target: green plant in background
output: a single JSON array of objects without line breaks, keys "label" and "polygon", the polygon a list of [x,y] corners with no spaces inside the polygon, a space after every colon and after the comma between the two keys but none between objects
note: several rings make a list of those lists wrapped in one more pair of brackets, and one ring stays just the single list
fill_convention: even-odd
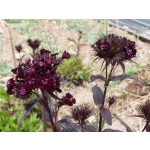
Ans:
[{"label": "green plant in background", "polygon": [[148,56],[148,64],[147,64],[150,68],[150,56]]},{"label": "green plant in background", "polygon": [[[43,130],[43,126],[41,122],[39,122],[39,117],[38,119],[37,114],[35,110],[36,108],[37,110],[36,106],[35,108],[32,112],[30,116],[29,116],[24,120],[22,124],[18,125],[18,123],[22,114],[22,105],[18,103],[14,100],[15,98],[7,94],[5,89],[2,87],[0,87],[0,121],[0,131],[7,132],[39,132]],[[34,95],[31,96],[34,97]],[[25,103],[27,103],[26,101]]]},{"label": "green plant in background", "polygon": [[71,56],[70,59],[66,60],[64,60],[64,61],[59,67],[58,71],[63,77],[67,79],[68,82],[78,84],[83,84],[83,81],[86,81],[89,77],[91,72],[91,68],[90,66],[86,67],[83,65],[82,60],[81,58],[73,56]]},{"label": "green plant in background", "polygon": [[136,74],[140,69],[140,64],[136,64],[135,68],[130,68],[130,70],[126,72],[128,75],[132,76]]},{"label": "green plant in background", "polygon": [[42,32],[38,34],[32,33],[30,33],[25,37],[23,39],[21,42],[21,43],[25,41],[27,41],[27,39],[36,40],[34,39],[38,39],[42,42],[41,43],[39,47],[39,49],[43,48],[52,50],[51,51],[51,52],[56,53],[56,52],[62,54],[62,52],[59,47],[57,41],[57,39],[56,41],[53,35],[49,33]]},{"label": "green plant in background", "polygon": [[37,22],[37,20],[30,20],[32,19],[29,20],[25,19],[27,20],[17,19],[6,19],[5,21],[10,24],[11,27],[15,30],[22,34],[29,33],[31,32],[38,27]]},{"label": "green plant in background", "polygon": [[6,63],[6,61],[4,61],[3,56],[2,42],[0,39],[0,78],[9,74],[11,74],[11,69],[14,67],[10,64]]},{"label": "green plant in background", "polygon": [[64,29],[73,30],[79,31],[83,31],[84,27],[84,25],[81,21],[77,20],[75,20],[71,19],[73,20],[68,20],[62,23],[65,23],[65,25],[64,25],[61,24],[62,27],[63,25]]},{"label": "green plant in background", "polygon": [[0,61],[0,77],[5,76],[9,74],[10,76],[12,74],[11,71],[13,67],[11,64],[9,64],[4,61]]},{"label": "green plant in background", "polygon": [[[10,95],[7,94],[5,89],[2,87],[0,87],[0,98],[5,100],[5,102],[8,101],[9,103],[10,99]],[[1,99],[0,103],[1,105],[3,101]]]},{"label": "green plant in background", "polygon": [[122,95],[122,96],[125,101],[129,95],[129,94],[130,93],[125,90],[121,88],[116,90],[116,91],[123,94]]},{"label": "green plant in background", "polygon": [[10,24],[21,23],[22,20],[20,19],[5,19],[3,20]]},{"label": "green plant in background", "polygon": [[88,23],[86,26],[86,30],[84,35],[83,36],[84,39],[90,44],[92,44],[100,38],[107,34],[107,20],[100,20],[100,26],[97,32],[97,30],[92,30],[92,28]]},{"label": "green plant in background", "polygon": [[22,111],[18,111],[18,114],[15,116],[13,116],[7,112],[1,109],[0,110],[0,131],[7,132],[42,132],[43,128],[43,126],[41,122],[40,123],[38,117],[37,119],[37,114],[35,113],[33,113],[22,122],[22,124],[18,125],[18,123],[22,114]]},{"label": "green plant in background", "polygon": [[72,41],[76,47],[76,53],[77,51],[76,56],[79,57],[79,53],[81,49],[80,48],[86,45],[85,43],[81,43],[82,35],[83,37],[83,32],[82,31],[78,31],[78,39],[77,40],[70,38],[67,39],[71,41]]}]

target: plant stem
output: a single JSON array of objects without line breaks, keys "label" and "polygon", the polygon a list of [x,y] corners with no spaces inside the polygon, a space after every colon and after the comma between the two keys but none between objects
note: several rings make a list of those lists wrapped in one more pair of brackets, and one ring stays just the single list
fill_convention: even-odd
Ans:
[{"label": "plant stem", "polygon": [[102,117],[100,113],[99,127],[99,128],[98,132],[102,132],[102,125],[101,127],[102,121]]},{"label": "plant stem", "polygon": [[46,91],[41,90],[43,97],[43,106],[48,113],[49,115],[49,117],[53,131],[53,132],[57,132],[57,130],[53,120],[53,116],[51,112],[51,110],[48,105],[48,101],[47,96],[45,92]]},{"label": "plant stem", "polygon": [[143,132],[146,128],[146,127],[148,124],[148,122],[147,122],[144,127],[142,131]]},{"label": "plant stem", "polygon": [[43,127],[43,131],[46,132],[47,132],[47,128],[46,121],[44,115],[44,106],[41,106],[42,116]]},{"label": "plant stem", "polygon": [[[107,66],[108,68],[107,64],[107,60],[106,63],[106,75],[105,73],[106,78],[105,85],[103,86],[105,86],[103,98],[102,103],[101,109],[103,109],[104,105],[105,98],[106,96],[107,86],[108,82],[107,75]],[[101,132],[102,130],[102,125],[101,127],[102,121],[102,117],[100,113],[99,127],[99,130],[97,131]]]},{"label": "plant stem", "polygon": [[[105,86],[103,98],[102,102],[102,106],[100,108],[102,111],[104,108],[104,104],[107,91],[107,90],[110,80],[113,69],[115,65],[116,64],[112,65],[110,72],[108,77],[108,62],[106,59],[106,75],[105,73],[106,78],[105,85],[103,86]],[[98,133],[99,132],[103,131],[102,130],[102,117],[100,113],[99,127]]]}]

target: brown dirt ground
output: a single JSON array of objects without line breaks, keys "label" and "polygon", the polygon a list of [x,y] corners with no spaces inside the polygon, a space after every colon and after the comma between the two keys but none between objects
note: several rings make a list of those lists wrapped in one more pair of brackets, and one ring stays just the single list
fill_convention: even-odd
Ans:
[{"label": "brown dirt ground", "polygon": [[[118,114],[134,131],[141,131],[143,127],[143,123],[141,119],[128,117],[129,116],[137,113],[137,108],[138,104],[145,101],[150,96],[149,92],[150,88],[129,79],[124,81],[114,86],[111,92],[117,97],[117,102],[111,107],[111,112]],[[77,32],[73,31],[63,30],[56,21],[51,21],[45,20],[39,21],[39,28],[35,30],[36,33],[43,32],[47,32],[52,34],[57,40],[59,47],[70,52],[74,49],[74,43],[67,39],[70,38],[77,39]],[[135,62],[140,62],[140,70],[137,76],[142,79],[150,80],[148,72],[150,68],[147,66],[148,62],[148,57],[150,53],[150,44],[139,40],[135,43],[137,43],[137,48],[140,55],[141,56],[134,59]],[[73,86],[72,88],[64,87],[64,92],[68,91],[73,94],[77,101],[77,104],[84,102],[88,102],[96,108],[94,105],[93,98],[91,90],[92,85],[97,84],[101,85],[101,81],[97,81],[90,84],[87,83],[85,87],[81,86]],[[10,38],[8,30],[8,27],[4,27],[4,33],[0,35],[3,45],[3,58],[9,63],[14,64],[13,60],[12,53]],[[84,58],[83,63],[87,65],[92,63],[91,55],[92,53],[90,46],[83,38],[82,42],[88,44],[82,47],[80,51],[80,57]],[[108,25],[108,33],[116,33],[120,35],[120,36],[124,36],[131,40],[136,41],[136,36],[132,35],[127,32]],[[18,44],[19,40],[23,38],[25,35],[19,33],[11,28],[11,32],[13,40],[13,47]],[[105,128],[119,129],[125,131],[125,127],[120,124],[120,122],[113,118],[113,125],[109,126],[105,124]],[[127,98],[123,98],[123,94],[118,92],[112,92],[120,88],[122,88],[129,92],[129,96]],[[69,107],[63,107],[59,113],[59,117],[64,115],[69,114]],[[94,20],[82,20],[85,24],[89,21],[93,28],[97,28],[100,26],[96,24]],[[126,68],[130,69],[136,65],[133,63],[126,63]],[[9,77],[8,75],[2,79],[6,82]],[[121,68],[117,68],[117,74],[121,73]],[[98,74],[99,69],[95,69],[94,74]],[[27,44],[23,43],[23,47],[27,48]],[[94,119],[94,116],[88,119],[91,121]],[[100,60],[97,64],[101,64]]]}]

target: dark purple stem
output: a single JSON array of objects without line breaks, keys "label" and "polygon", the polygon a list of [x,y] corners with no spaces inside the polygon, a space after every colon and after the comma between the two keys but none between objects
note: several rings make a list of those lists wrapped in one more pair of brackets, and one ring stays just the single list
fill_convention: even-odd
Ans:
[{"label": "dark purple stem", "polygon": [[53,132],[57,132],[57,130],[53,120],[53,117],[51,113],[50,109],[48,105],[48,101],[47,96],[46,96],[44,91],[42,89],[41,92],[42,90],[43,100],[43,105],[46,111],[48,112],[50,121],[52,126]]},{"label": "dark purple stem", "polygon": [[147,122],[144,127],[142,131],[143,133],[144,131],[145,130],[147,125],[148,125],[148,122]]},{"label": "dark purple stem", "polygon": [[[111,69],[109,74],[109,76],[108,76],[108,68],[107,68],[108,67],[108,61],[106,61],[106,73],[105,76],[106,76],[106,80],[104,86],[105,86],[105,89],[104,89],[104,95],[103,95],[102,106],[100,107],[101,110],[104,109],[105,97],[106,97],[107,89],[109,85],[109,83],[111,78],[111,75],[115,65],[115,62],[114,65],[112,65]],[[98,132],[101,132],[102,131],[102,117],[100,113],[99,128]],[[107,76],[108,76],[108,77]]]}]

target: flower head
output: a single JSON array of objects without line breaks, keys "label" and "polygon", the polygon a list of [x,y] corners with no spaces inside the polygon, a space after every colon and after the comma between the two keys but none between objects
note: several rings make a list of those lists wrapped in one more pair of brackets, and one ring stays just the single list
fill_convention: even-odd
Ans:
[{"label": "flower head", "polygon": [[28,45],[34,50],[38,48],[41,42],[38,40],[37,39],[33,41],[30,39],[28,40],[27,41]]},{"label": "flower head", "polygon": [[[16,68],[12,69],[12,71],[15,75],[15,79],[12,78],[8,80],[7,85],[7,92],[9,95],[13,95],[12,94],[19,98],[24,99],[28,99],[33,91],[34,90],[39,88],[40,89],[45,90],[49,92],[53,92],[55,91],[62,92],[62,90],[60,88],[60,83],[62,80],[61,74],[57,73],[57,69],[60,63],[65,59],[69,58],[69,54],[65,52],[64,53],[65,56],[59,57],[57,59],[57,53],[52,54],[50,51],[43,49],[37,53],[32,61],[30,59],[28,60],[24,63],[20,63]],[[71,105],[76,102],[75,101],[71,94],[67,94],[65,98],[64,99],[65,104]],[[34,47],[38,47],[38,44],[35,44],[36,42],[35,40],[33,43],[37,46]],[[31,42],[32,43],[33,42],[31,40],[29,43]]]},{"label": "flower head", "polygon": [[67,93],[66,96],[63,97],[64,104],[69,105],[67,106],[71,106],[76,103],[76,99],[74,98],[73,97],[70,93]]},{"label": "flower head", "polygon": [[150,121],[150,100],[148,100],[144,103],[146,104],[141,105],[143,104],[139,105],[139,114],[143,119],[144,117],[145,121],[149,123]]},{"label": "flower head", "polygon": [[15,47],[18,53],[19,52],[20,53],[22,49],[23,49],[21,45],[16,45]]},{"label": "flower head", "polygon": [[84,104],[79,104],[81,105],[75,106],[76,107],[72,108],[71,113],[72,118],[80,124],[83,125],[85,124],[85,120],[87,119],[94,114],[94,110],[91,106],[91,105],[87,103],[82,103]]},{"label": "flower head", "polygon": [[105,60],[114,60],[119,61],[130,60],[134,57],[136,56],[136,51],[137,51],[135,47],[135,42],[129,40],[124,37],[120,37],[116,35],[112,34],[110,34],[108,35],[103,37],[96,41],[92,46],[92,47],[95,51],[95,55],[99,58],[101,59],[102,58]]},{"label": "flower head", "polygon": [[110,96],[108,99],[109,107],[114,103],[115,103],[116,99],[116,97],[114,96]]}]

